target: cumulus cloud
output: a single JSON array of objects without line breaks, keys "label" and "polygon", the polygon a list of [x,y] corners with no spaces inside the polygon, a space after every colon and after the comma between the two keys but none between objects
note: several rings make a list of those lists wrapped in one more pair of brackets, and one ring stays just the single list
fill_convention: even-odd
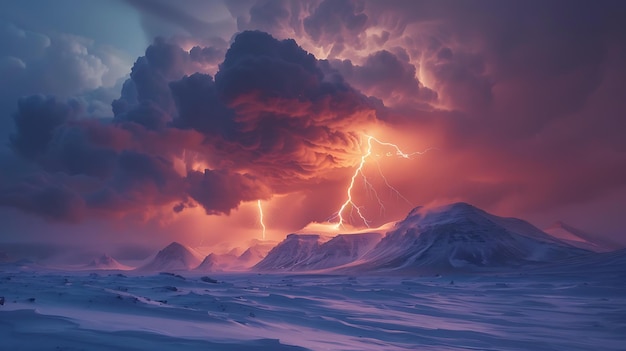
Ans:
[{"label": "cumulus cloud", "polygon": [[[15,183],[0,193],[1,203],[50,218],[75,221],[85,215],[116,215],[148,211],[152,208],[168,205],[178,212],[197,203],[209,214],[228,213],[242,202],[269,198],[274,194],[296,191],[309,187],[312,179],[323,180],[334,170],[342,170],[354,164],[360,138],[353,125],[374,122],[375,113],[367,98],[340,79],[327,79],[316,58],[302,49],[292,40],[278,40],[264,32],[244,32],[234,39],[215,78],[203,73],[189,75],[199,54],[183,50],[177,45],[158,38],[135,63],[128,81],[124,84],[120,99],[113,102],[114,118],[106,120],[89,117],[81,100],[63,100],[39,95],[21,99],[14,117],[16,129],[10,140],[16,153],[38,167],[29,173],[39,182]],[[52,187],[48,180],[56,174],[64,178],[63,187]],[[70,202],[54,211],[48,207],[64,201]],[[19,197],[13,192],[20,188]]]},{"label": "cumulus cloud", "polygon": [[65,34],[50,36],[23,30],[10,23],[0,22],[0,37],[3,43],[8,43],[0,48],[0,56],[3,60],[5,67],[9,65],[20,68],[19,72],[14,73],[12,88],[22,91],[32,90],[34,86],[41,93],[53,93],[64,96],[68,96],[103,86],[111,86],[127,72],[127,63],[123,60],[121,52],[106,46],[96,46],[92,41],[82,37]]},{"label": "cumulus cloud", "polygon": [[15,112],[20,97],[33,94],[53,94],[64,99],[70,97],[83,100],[86,109],[99,116],[110,115],[110,94],[120,79],[128,73],[129,64],[124,54],[110,46],[96,44],[91,40],[78,36],[59,33],[48,35],[22,29],[11,23],[0,21],[0,40],[3,44],[0,48],[0,71],[2,78],[0,85],[0,133],[7,134],[13,129],[10,116]]}]

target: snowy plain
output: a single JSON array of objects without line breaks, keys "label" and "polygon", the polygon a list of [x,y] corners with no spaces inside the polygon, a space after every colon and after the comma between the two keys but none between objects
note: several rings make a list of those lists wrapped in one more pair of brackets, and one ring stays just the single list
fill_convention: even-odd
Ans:
[{"label": "snowy plain", "polygon": [[0,309],[0,350],[375,350],[626,350],[626,272],[622,253],[596,262],[574,260],[565,264],[505,273],[418,275],[351,275],[230,273],[206,275],[192,272],[146,274],[120,271],[70,272],[34,269],[11,264],[0,266],[0,294],[5,300]]}]

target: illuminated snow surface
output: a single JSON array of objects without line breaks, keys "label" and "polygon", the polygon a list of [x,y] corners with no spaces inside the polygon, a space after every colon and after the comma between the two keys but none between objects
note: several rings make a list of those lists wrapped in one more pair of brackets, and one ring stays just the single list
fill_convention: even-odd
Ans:
[{"label": "illuminated snow surface", "polygon": [[211,274],[210,278],[193,272],[140,275],[140,272],[100,271],[96,273],[47,271],[26,265],[6,264],[0,267],[0,296],[4,296],[4,305],[0,306],[0,349],[7,350],[418,350],[623,350],[626,343],[626,255],[623,251],[584,259],[575,259],[543,268],[519,269],[515,273],[368,276],[298,274]]}]

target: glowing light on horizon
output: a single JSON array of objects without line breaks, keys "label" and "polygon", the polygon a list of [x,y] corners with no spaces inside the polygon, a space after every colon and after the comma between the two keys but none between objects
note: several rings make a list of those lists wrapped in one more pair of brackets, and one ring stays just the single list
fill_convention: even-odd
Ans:
[{"label": "glowing light on horizon", "polygon": [[262,239],[265,240],[266,238],[266,226],[264,222],[264,216],[263,209],[261,204],[261,200],[257,200],[257,204],[259,212],[259,221],[262,228]]},{"label": "glowing light on horizon", "polygon": [[[411,153],[406,153],[399,148],[396,144],[381,141],[374,137],[366,134],[364,135],[367,139],[367,149],[361,156],[358,166],[351,177],[349,185],[346,191],[346,199],[334,216],[330,220],[338,218],[338,221],[335,225],[335,229],[343,227],[346,220],[344,216],[344,212],[348,206],[355,210],[359,217],[366,227],[370,228],[369,221],[364,215],[361,207],[354,202],[352,193],[354,189],[355,182],[359,174],[362,176],[366,188],[373,193],[382,211],[384,211],[384,205],[375,189],[363,171],[364,166],[367,160],[372,154],[372,140],[382,146],[387,146],[394,149],[396,153],[388,152],[384,156],[393,156],[394,154],[405,159],[409,159],[414,155],[421,155],[429,151],[433,148]],[[412,203],[390,184],[384,175],[379,164],[378,166],[379,172],[384,181],[385,185],[394,192],[399,197],[410,204]]]}]

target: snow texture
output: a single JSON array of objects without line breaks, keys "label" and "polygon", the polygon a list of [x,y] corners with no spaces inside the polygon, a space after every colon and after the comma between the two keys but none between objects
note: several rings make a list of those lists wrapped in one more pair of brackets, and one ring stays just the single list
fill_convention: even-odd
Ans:
[{"label": "snow texture", "polygon": [[432,275],[403,275],[257,274],[213,274],[209,277],[196,273],[140,275],[139,271],[100,273],[50,271],[23,265],[0,264],[0,295],[6,299],[0,309],[0,348],[4,350],[241,350],[432,350],[593,350],[614,351],[623,350],[626,331],[626,251],[606,254],[592,254],[569,259],[563,263],[504,274],[480,273],[463,273]]},{"label": "snow texture", "polygon": [[338,235],[333,238],[310,234],[291,234],[271,251],[260,263],[254,267],[258,270],[285,270],[289,271],[308,270],[317,270],[340,266],[358,260],[381,240],[382,235],[377,233],[364,233],[362,234],[354,234]]}]

